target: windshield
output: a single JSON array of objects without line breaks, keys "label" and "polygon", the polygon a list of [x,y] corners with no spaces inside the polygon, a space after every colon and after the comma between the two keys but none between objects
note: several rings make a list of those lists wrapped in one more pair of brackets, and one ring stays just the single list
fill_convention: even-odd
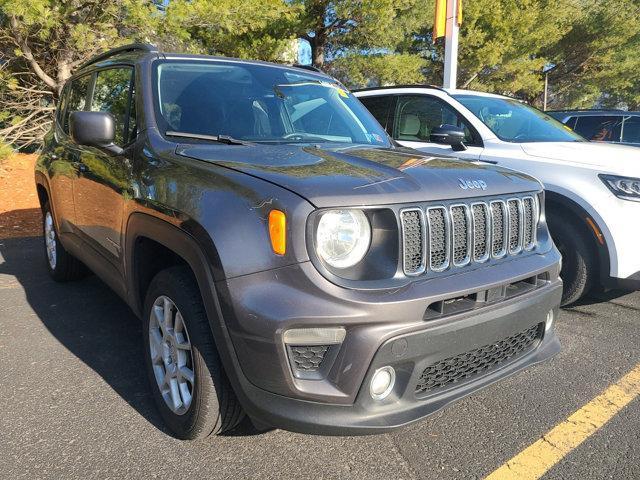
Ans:
[{"label": "windshield", "polygon": [[497,137],[504,141],[517,143],[536,142],[567,142],[586,141],[581,136],[543,112],[513,99],[462,94],[453,96],[481,120]]},{"label": "windshield", "polygon": [[355,97],[335,81],[327,77],[283,67],[223,61],[162,61],[157,64],[155,75],[156,112],[161,130],[204,135],[223,135],[250,142],[275,143],[339,143],[390,146],[387,135],[377,122]]}]

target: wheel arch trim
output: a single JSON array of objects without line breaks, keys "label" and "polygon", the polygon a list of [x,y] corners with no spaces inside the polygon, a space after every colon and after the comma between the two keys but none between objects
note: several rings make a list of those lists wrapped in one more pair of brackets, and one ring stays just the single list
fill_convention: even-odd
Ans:
[{"label": "wheel arch trim", "polygon": [[142,237],[159,243],[183,259],[192,271],[195,277],[205,309],[212,334],[226,374],[230,381],[238,398],[243,406],[251,404],[243,391],[248,381],[242,372],[223,314],[221,302],[216,285],[214,273],[215,267],[211,265],[203,247],[190,232],[166,221],[145,213],[135,212],[130,215],[127,221],[125,248],[125,270],[127,278],[128,303],[138,317],[142,318],[143,310],[138,289],[133,255],[136,241]]},{"label": "wheel arch trim", "polygon": [[[548,217],[550,213],[548,206],[549,203],[555,203],[570,211],[587,231],[591,232],[589,239],[597,254],[597,260],[599,269],[600,281],[603,282],[609,278],[611,270],[611,257],[616,255],[614,246],[611,234],[607,228],[605,223],[595,211],[591,212],[578,202],[562,193],[547,189],[545,193],[546,197],[546,216]],[[602,233],[604,246],[599,240],[589,222],[593,222],[593,225]]]}]

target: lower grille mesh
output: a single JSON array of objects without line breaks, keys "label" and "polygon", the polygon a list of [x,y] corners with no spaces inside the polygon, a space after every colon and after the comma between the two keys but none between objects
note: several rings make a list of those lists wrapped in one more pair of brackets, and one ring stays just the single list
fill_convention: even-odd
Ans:
[{"label": "lower grille mesh", "polygon": [[329,345],[319,345],[317,346],[289,346],[290,353],[293,364],[296,369],[309,372],[313,372],[318,370],[324,358],[330,347]]},{"label": "lower grille mesh", "polygon": [[415,394],[421,394],[485,373],[503,364],[531,348],[535,341],[540,335],[540,325],[535,325],[527,329],[493,344],[484,346],[452,357],[447,358],[427,367],[423,372],[415,388]]}]

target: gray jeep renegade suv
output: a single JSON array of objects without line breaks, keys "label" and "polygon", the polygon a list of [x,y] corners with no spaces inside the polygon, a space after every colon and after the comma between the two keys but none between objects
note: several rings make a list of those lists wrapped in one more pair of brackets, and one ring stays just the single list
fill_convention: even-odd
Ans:
[{"label": "gray jeep renegade suv", "polygon": [[64,88],[54,123],[34,173],[43,212],[47,267],[55,280],[78,279],[88,267],[117,292],[143,321],[145,364],[158,408],[171,431],[179,438],[199,438],[231,429],[247,414],[256,425],[319,434],[362,434],[380,432],[411,423],[476,390],[559,352],[553,326],[561,295],[560,258],[545,224],[544,195],[539,181],[516,171],[449,158],[428,157],[395,145],[357,99],[332,78],[309,69],[233,59],[163,53],[145,44],[115,49],[81,66]]}]

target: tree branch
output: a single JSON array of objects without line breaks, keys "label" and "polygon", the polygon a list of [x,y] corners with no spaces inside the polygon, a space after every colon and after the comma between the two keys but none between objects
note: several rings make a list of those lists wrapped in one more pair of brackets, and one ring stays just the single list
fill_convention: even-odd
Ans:
[{"label": "tree branch", "polygon": [[51,87],[52,91],[57,94],[58,92],[58,86],[55,80],[51,77],[43,70],[34,57],[32,52],[26,40],[22,38],[19,29],[18,22],[15,16],[10,16],[10,26],[16,41],[25,58],[28,62],[36,75],[48,86]]}]

